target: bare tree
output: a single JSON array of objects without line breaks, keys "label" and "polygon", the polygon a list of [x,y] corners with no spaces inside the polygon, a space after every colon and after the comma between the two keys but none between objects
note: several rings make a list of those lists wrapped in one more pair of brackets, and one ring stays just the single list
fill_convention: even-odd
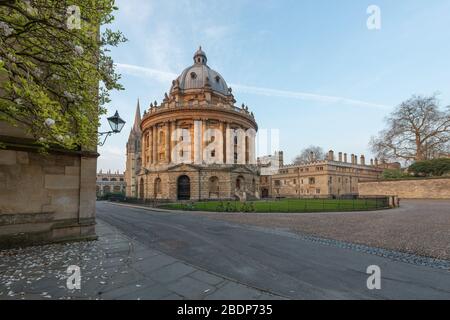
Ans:
[{"label": "bare tree", "polygon": [[324,158],[324,152],[322,148],[318,146],[314,146],[312,145],[302,150],[300,154],[295,158],[294,163],[295,164],[299,164],[306,163],[319,160],[323,160]]},{"label": "bare tree", "polygon": [[372,150],[379,158],[389,160],[401,160],[408,162],[426,160],[444,156],[449,154],[450,138],[450,106],[447,106],[442,112],[439,108],[439,101],[435,95],[427,97],[425,96],[414,96],[400,105],[395,110],[386,120],[387,128],[379,133],[378,137],[372,137],[370,144]]}]

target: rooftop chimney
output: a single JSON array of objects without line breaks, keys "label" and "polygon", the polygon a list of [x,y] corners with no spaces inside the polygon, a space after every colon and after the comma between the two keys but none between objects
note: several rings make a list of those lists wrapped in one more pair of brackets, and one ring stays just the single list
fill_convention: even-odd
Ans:
[{"label": "rooftop chimney", "polygon": [[328,154],[328,160],[330,161],[334,161],[334,151],[332,150],[330,150]]}]

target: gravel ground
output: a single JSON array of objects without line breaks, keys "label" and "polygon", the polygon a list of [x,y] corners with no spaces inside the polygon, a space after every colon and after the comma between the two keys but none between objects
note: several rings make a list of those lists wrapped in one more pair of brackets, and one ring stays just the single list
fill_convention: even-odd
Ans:
[{"label": "gravel ground", "polygon": [[273,213],[266,214],[248,213],[193,213],[191,214],[206,216],[211,218],[244,224],[285,229],[302,235],[315,236],[381,248],[389,249],[439,259],[450,260],[450,200],[402,200],[400,209],[366,212],[281,214]]}]

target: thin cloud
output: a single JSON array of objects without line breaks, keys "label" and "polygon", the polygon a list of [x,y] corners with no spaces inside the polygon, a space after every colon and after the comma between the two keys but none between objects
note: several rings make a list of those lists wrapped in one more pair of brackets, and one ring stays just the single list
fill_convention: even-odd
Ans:
[{"label": "thin cloud", "polygon": [[273,89],[258,87],[249,86],[237,84],[230,84],[233,88],[241,92],[247,93],[267,96],[272,97],[279,97],[313,101],[325,103],[343,103],[348,105],[352,105],[372,107],[385,109],[389,109],[391,107],[389,106],[375,103],[352,99],[342,97],[323,95],[315,94],[311,93],[290,91]]},{"label": "thin cloud", "polygon": [[[391,106],[370,102],[347,98],[343,97],[323,95],[311,93],[264,88],[230,83],[231,87],[235,90],[239,92],[265,96],[272,97],[277,97],[295,99],[325,103],[340,103],[350,105],[386,109],[390,109]],[[123,73],[135,76],[146,77],[165,83],[173,80],[179,75],[173,73],[154,69],[145,67],[127,64],[117,63],[118,70]]]},{"label": "thin cloud", "polygon": [[157,80],[157,81],[165,83],[173,80],[178,76],[174,73],[168,72],[140,66],[127,64],[118,63],[114,65],[118,68],[118,71],[127,74],[135,76],[146,77]]}]

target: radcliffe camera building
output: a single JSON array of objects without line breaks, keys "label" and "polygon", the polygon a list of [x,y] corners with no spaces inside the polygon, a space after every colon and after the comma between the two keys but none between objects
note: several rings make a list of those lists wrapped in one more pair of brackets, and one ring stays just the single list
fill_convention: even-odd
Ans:
[{"label": "radcliffe camera building", "polygon": [[171,89],[159,106],[156,102],[152,103],[141,119],[139,101],[137,106],[134,124],[127,145],[127,159],[125,176],[127,196],[147,200],[189,200],[232,199],[249,200],[273,197],[333,197],[354,196],[358,194],[358,182],[378,179],[385,168],[399,167],[399,164],[387,164],[372,160],[367,164],[365,157],[352,154],[350,160],[347,154],[340,153],[336,156],[331,150],[325,159],[297,165],[284,165],[283,152],[255,159],[255,135],[258,127],[253,114],[246,106],[236,107],[234,96],[222,76],[208,66],[206,54],[200,49],[194,54],[194,64],[184,70],[178,78],[173,81]]},{"label": "radcliffe camera building", "polygon": [[254,116],[244,104],[238,108],[231,89],[221,75],[208,66],[206,54],[200,49],[194,54],[194,64],[184,70],[178,78],[173,81],[169,94],[166,93],[162,104],[152,103],[141,120],[138,107],[134,126],[127,145],[127,163],[126,168],[127,196],[143,199],[188,200],[223,199],[259,199],[259,176],[255,156],[255,135],[258,128]]}]

